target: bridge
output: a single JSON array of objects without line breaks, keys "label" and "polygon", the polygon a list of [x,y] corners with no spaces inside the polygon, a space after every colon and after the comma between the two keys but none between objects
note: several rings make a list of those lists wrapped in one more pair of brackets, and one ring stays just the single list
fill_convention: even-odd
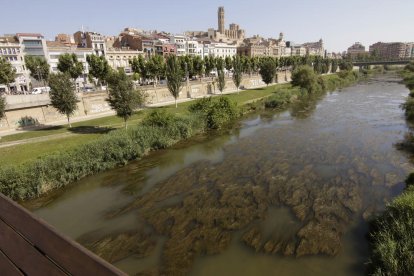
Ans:
[{"label": "bridge", "polygon": [[386,60],[368,61],[353,61],[353,65],[356,66],[362,66],[379,65],[404,65],[409,64],[409,63],[414,61],[414,59],[403,59],[401,60]]},{"label": "bridge", "polygon": [[22,207],[9,199],[0,193],[0,275],[7,275],[102,275],[106,276],[123,275],[127,275],[100,258],[73,241],[63,236],[41,219],[36,218]]}]

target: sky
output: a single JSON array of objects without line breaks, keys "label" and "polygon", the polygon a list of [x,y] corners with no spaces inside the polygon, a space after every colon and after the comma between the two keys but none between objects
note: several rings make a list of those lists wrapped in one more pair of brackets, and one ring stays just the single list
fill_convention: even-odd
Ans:
[{"label": "sky", "polygon": [[73,34],[83,26],[85,30],[94,31],[107,35],[117,35],[126,27],[133,27],[146,30],[154,30],[179,33],[189,30],[206,30],[212,27],[217,29],[217,8],[223,5],[225,9],[225,25],[236,23],[245,30],[247,36],[258,34],[264,37],[278,37],[280,32],[284,32],[285,40],[300,43],[316,41],[322,38],[328,51],[340,52],[344,51],[355,42],[362,42],[366,47],[378,41],[389,42],[395,41],[414,42],[414,0],[253,0],[206,0],[202,1],[176,0],[69,0],[0,0],[1,9],[0,24],[0,34],[11,34],[21,32],[31,32],[42,33],[47,39],[54,40],[55,35],[59,33]]}]

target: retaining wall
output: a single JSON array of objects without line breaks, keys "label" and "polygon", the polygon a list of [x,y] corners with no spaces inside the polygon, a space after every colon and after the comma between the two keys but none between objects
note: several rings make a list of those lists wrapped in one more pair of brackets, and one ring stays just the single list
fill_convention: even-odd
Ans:
[{"label": "retaining wall", "polygon": [[[41,125],[47,123],[51,123],[57,121],[66,120],[65,116],[57,112],[50,104],[49,94],[41,94],[39,95],[16,95],[6,96],[6,117],[0,120],[0,130],[16,129],[21,127],[24,120]],[[84,116],[100,114],[111,110],[110,105],[106,102],[107,92],[95,92],[97,93],[78,94],[78,108],[72,118]],[[179,99],[193,98],[197,98],[220,93],[216,82],[208,81],[199,82],[193,81],[188,86],[184,85],[179,95]],[[158,87],[145,87],[146,99],[146,104],[152,104],[170,102],[175,100],[166,86],[160,86]],[[241,84],[241,89],[249,89],[261,87],[265,85],[260,76],[253,76],[249,77],[244,77]],[[278,72],[277,82],[282,83],[290,80],[290,72]],[[223,92],[231,92],[237,90],[233,82],[230,78],[226,80],[226,85]]]}]

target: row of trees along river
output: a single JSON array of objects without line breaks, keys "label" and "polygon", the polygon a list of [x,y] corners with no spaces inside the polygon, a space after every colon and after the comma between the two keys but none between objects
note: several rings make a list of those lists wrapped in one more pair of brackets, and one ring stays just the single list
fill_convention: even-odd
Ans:
[{"label": "row of trees along river", "polygon": [[[217,71],[217,84],[220,91],[225,89],[225,69],[231,73],[235,85],[238,90],[244,74],[255,74],[259,73],[266,84],[272,83],[278,70],[296,69],[299,65],[307,65],[312,66],[315,72],[321,74],[338,71],[338,67],[349,70],[353,65],[348,61],[339,61],[335,59],[326,59],[316,56],[292,57],[283,57],[279,58],[265,57],[264,58],[239,56],[223,58],[207,57],[202,59],[198,56],[170,56],[166,58],[156,55],[146,60],[141,56],[130,61],[134,74],[127,77],[122,68],[118,71],[112,70],[103,56],[90,55],[86,58],[89,65],[89,78],[94,79],[97,85],[108,84],[109,88],[108,102],[125,121],[125,125],[133,110],[142,105],[146,99],[143,92],[135,87],[132,81],[139,80],[144,83],[151,79],[156,83],[162,79],[166,79],[168,88],[176,101],[183,84],[183,78],[208,76],[213,69]],[[47,84],[51,87],[50,97],[52,105],[61,113],[67,117],[68,122],[70,126],[70,117],[76,109],[75,80],[84,74],[83,64],[77,59],[76,54],[64,54],[60,56],[57,68],[61,72],[50,74],[49,65],[45,60],[39,57],[27,56],[26,63],[32,77]],[[4,59],[0,59],[0,84],[9,85],[15,78],[15,72],[10,63]],[[0,107],[5,105],[4,98],[0,98]],[[0,114],[4,116],[4,107]]]}]

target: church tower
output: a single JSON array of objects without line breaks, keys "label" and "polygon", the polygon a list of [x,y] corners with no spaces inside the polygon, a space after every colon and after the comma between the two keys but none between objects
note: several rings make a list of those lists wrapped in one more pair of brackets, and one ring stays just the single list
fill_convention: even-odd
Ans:
[{"label": "church tower", "polygon": [[225,29],[224,24],[225,26],[224,17],[224,7],[219,7],[218,10],[218,32],[222,34],[226,33],[225,32]]}]

